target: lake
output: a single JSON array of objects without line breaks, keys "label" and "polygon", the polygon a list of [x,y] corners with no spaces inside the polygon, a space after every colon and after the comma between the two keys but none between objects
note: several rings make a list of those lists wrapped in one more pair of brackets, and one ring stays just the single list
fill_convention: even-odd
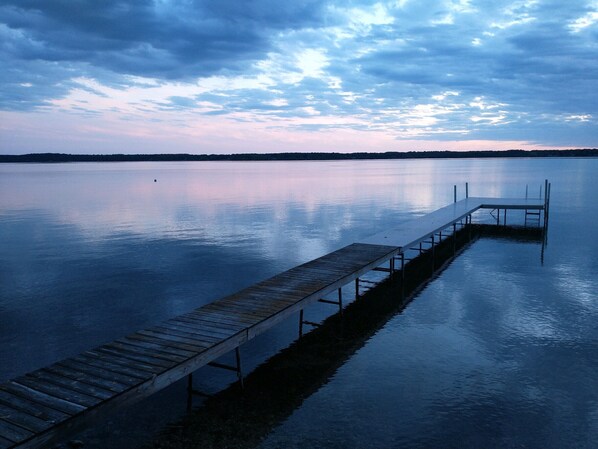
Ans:
[{"label": "lake", "polygon": [[[538,196],[545,178],[552,182],[551,217],[543,263],[539,244],[486,238],[477,241],[423,289],[404,311],[391,319],[263,442],[263,447],[588,447],[598,440],[598,268],[597,226],[598,159],[532,158],[528,159],[451,159],[383,161],[29,164],[0,164],[0,381],[4,381],[189,310],[399,223],[432,211],[451,202],[455,183],[461,199],[468,181],[470,196],[525,196]],[[87,434],[85,447],[129,447],[145,440],[150,432],[184,414],[184,385],[179,383],[139,405],[123,429],[123,414]],[[245,368],[250,370],[296,339],[297,323],[291,319],[242,347]],[[235,377],[202,368],[195,385],[205,391],[217,391],[233,381]],[[310,318],[322,319],[334,310],[315,306]]]}]

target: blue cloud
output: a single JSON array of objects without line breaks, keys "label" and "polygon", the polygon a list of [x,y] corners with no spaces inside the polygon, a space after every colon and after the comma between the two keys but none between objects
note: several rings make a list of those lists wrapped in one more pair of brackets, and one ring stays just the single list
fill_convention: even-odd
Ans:
[{"label": "blue cloud", "polygon": [[[224,72],[241,72],[272,48],[271,34],[280,29],[291,29],[304,26],[317,26],[322,19],[320,3],[307,1],[283,2],[262,0],[258,2],[204,1],[183,2],[174,4],[149,1],[128,2],[114,0],[98,1],[42,0],[6,0],[0,7],[0,31],[3,43],[0,49],[0,55],[10,68],[6,81],[12,81],[12,88],[21,84],[32,83],[32,76],[39,78],[35,84],[50,99],[69,90],[70,86],[61,84],[76,75],[110,71],[116,74],[182,80]],[[1,104],[4,109],[39,105],[42,99],[35,95],[28,97],[32,90],[16,89],[20,91],[6,95]],[[1,89],[5,92],[14,92],[14,89]]]},{"label": "blue cloud", "polygon": [[[123,90],[135,83],[130,76],[154,79],[156,84],[189,83],[216,75],[225,79],[267,77],[260,85],[224,85],[198,95],[176,95],[144,103],[160,110],[194,110],[207,115],[229,115],[236,120],[311,117],[312,123],[301,125],[301,129],[351,128],[360,130],[385,129],[403,139],[407,134],[422,139],[487,139],[520,140],[596,147],[598,107],[597,11],[593,2],[579,0],[538,2],[515,0],[509,2],[412,0],[397,2],[353,1],[320,1],[238,0],[168,2],[144,0],[135,1],[5,0],[0,6],[0,55],[7,68],[0,73],[0,109],[25,111],[40,108],[78,88],[93,89],[76,82],[79,77],[93,78],[100,84]],[[305,50],[313,50],[320,59],[308,60]],[[348,118],[337,126],[326,117]],[[213,110],[206,110],[205,102],[215,105]]]}]

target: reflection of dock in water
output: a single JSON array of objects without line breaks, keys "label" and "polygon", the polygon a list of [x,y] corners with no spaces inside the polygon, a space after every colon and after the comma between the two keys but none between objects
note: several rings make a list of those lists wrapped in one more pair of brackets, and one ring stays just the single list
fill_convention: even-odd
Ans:
[{"label": "reflection of dock in water", "polygon": [[[279,274],[236,293],[169,320],[4,383],[0,385],[0,448],[37,448],[65,439],[72,433],[107,415],[114,410],[148,396],[187,376],[188,380],[188,405],[192,399],[192,372],[207,364],[236,371],[242,386],[240,345],[299,312],[299,333],[302,334],[304,325],[318,325],[304,319],[303,309],[316,302],[330,303],[343,310],[343,286],[354,282],[356,297],[360,292],[360,277],[371,271],[380,271],[404,277],[406,263],[412,255],[433,252],[437,245],[450,239],[456,242],[457,232],[472,225],[472,215],[482,209],[490,210],[497,225],[507,225],[507,210],[524,210],[524,224],[532,221],[545,232],[548,224],[550,186],[546,181],[543,199],[466,198],[453,203],[427,215],[417,218]],[[214,362],[219,357],[234,350],[237,364],[230,366]],[[336,299],[325,299],[333,293]]]}]

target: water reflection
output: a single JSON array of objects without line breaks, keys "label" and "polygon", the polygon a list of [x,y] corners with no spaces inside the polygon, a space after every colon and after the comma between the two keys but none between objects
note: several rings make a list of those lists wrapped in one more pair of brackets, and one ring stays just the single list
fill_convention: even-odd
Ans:
[{"label": "water reflection", "polygon": [[[453,184],[459,184],[459,197],[464,196],[464,182],[469,182],[471,196],[523,196],[526,184],[537,191],[547,177],[553,182],[551,234],[545,266],[540,266],[538,245],[486,240],[465,253],[403,313],[391,322],[273,435],[266,447],[285,446],[366,447],[375,439],[377,447],[420,446],[500,446],[552,444],[547,434],[567,427],[560,442],[584,443],[585,435],[598,436],[595,418],[596,398],[595,327],[598,311],[594,303],[598,287],[593,267],[598,266],[598,249],[595,238],[596,211],[589,207],[598,192],[596,160],[492,160],[353,161],[333,162],[74,164],[62,165],[0,165],[0,382],[183,312],[403,221],[453,201]],[[295,338],[296,326],[284,323],[248,349],[248,368]]]},{"label": "water reflection", "polygon": [[[261,447],[299,447],[306,441],[317,447],[528,447],[536,448],[591,447],[598,438],[596,376],[598,369],[596,354],[598,307],[595,300],[598,283],[594,271],[598,242],[589,239],[597,212],[588,207],[598,190],[598,183],[587,175],[598,166],[592,159],[587,172],[580,161],[566,161],[554,175],[558,182],[553,199],[548,256],[544,265],[540,264],[538,245],[519,242],[481,240],[460,256],[412,302],[403,314],[394,318],[338,371],[331,381],[310,398],[270,435]],[[501,178],[507,181],[522,174],[510,171]]]}]

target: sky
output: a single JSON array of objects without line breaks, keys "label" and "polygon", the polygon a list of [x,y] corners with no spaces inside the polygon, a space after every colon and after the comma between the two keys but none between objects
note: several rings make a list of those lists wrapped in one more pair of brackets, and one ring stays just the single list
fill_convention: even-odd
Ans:
[{"label": "sky", "polygon": [[472,0],[319,1],[305,0],[179,0],[0,0],[0,154],[55,152],[84,154],[111,153],[172,153],[323,152],[588,148],[598,147],[598,0],[557,0],[478,1]]}]

